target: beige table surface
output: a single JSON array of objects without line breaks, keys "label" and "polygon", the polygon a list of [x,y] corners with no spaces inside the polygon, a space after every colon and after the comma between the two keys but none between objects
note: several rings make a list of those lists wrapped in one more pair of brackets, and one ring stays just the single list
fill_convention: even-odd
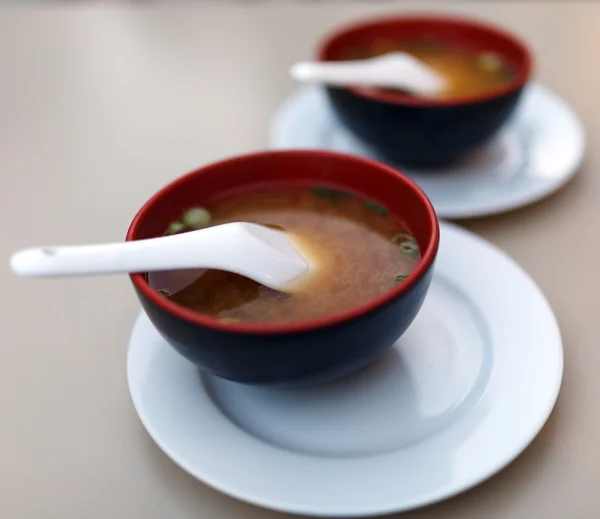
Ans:
[{"label": "beige table surface", "polygon": [[[30,244],[122,239],[132,216],[151,193],[181,173],[213,159],[266,146],[269,117],[294,86],[285,75],[289,62],[309,56],[315,39],[336,23],[364,13],[409,8],[409,3],[351,2],[299,3],[222,2],[175,8],[123,8],[103,7],[0,10],[0,188],[1,256],[5,262],[12,249]],[[8,519],[273,518],[284,516],[235,501],[201,484],[181,471],[153,444],[139,422],[128,396],[125,372],[126,345],[139,307],[126,277],[51,281],[28,281],[12,278],[6,265],[1,271],[0,421],[0,517]],[[480,13],[523,34],[538,54],[538,78],[566,98],[583,118],[590,144],[583,170],[565,189],[539,204],[501,216],[463,223],[507,251],[531,273],[551,302],[563,331],[566,358],[564,385],[553,416],[536,441],[514,464],[490,481],[458,498],[404,516],[414,518],[600,518],[600,346],[598,342],[600,267],[600,66],[600,2],[502,2],[439,3],[446,10]],[[436,5],[419,3],[421,10]]]}]

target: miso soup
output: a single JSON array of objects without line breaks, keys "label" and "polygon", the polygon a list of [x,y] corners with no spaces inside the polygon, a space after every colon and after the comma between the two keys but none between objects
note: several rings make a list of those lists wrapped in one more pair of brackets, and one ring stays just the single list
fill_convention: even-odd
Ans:
[{"label": "miso soup", "polygon": [[[499,54],[489,51],[478,51],[464,47],[457,46],[432,39],[416,39],[402,41],[382,40],[367,46],[352,49],[344,59],[364,59],[378,56],[392,52],[406,52],[425,62],[446,79],[448,87],[435,97],[442,98],[466,97],[483,93],[498,88],[515,76],[515,71]],[[398,91],[393,89],[384,90]]]},{"label": "miso soup", "polygon": [[168,233],[184,232],[188,229],[239,221],[256,223],[285,230],[298,239],[302,249],[307,251],[319,267],[290,293],[277,292],[236,274],[210,269],[194,282],[178,292],[164,295],[176,303],[201,313],[211,315],[224,322],[284,323],[329,315],[355,307],[381,295],[403,281],[419,263],[420,255],[417,242],[401,222],[380,205],[357,195],[326,187],[287,187],[244,192],[224,199],[205,209],[197,208],[183,213],[182,218],[169,227]]}]

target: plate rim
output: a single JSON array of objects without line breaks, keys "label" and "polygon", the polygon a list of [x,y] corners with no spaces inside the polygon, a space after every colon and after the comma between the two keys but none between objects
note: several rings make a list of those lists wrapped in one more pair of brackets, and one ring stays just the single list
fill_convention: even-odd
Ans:
[{"label": "plate rim", "polygon": [[362,509],[357,511],[319,512],[318,505],[303,506],[295,503],[288,504],[247,494],[243,489],[237,489],[222,482],[211,478],[209,474],[190,466],[185,459],[181,459],[161,437],[147,417],[142,404],[137,400],[131,378],[133,341],[137,328],[144,325],[152,326],[142,310],[137,317],[131,335],[127,355],[127,384],[133,406],[144,428],[163,453],[188,474],[205,484],[229,496],[247,503],[267,509],[281,512],[314,517],[375,517],[390,514],[410,511],[446,500],[473,488],[489,479],[512,463],[533,442],[548,420],[555,406],[561,387],[564,371],[564,346],[559,324],[547,298],[535,281],[521,266],[506,253],[490,242],[479,236],[454,224],[446,222],[440,222],[442,228],[447,232],[461,234],[501,256],[503,261],[507,261],[531,282],[531,287],[537,294],[544,305],[556,336],[558,357],[555,369],[553,390],[548,393],[546,408],[541,412],[537,421],[527,437],[519,441],[509,455],[480,475],[462,484],[457,485],[455,489],[449,492],[442,491],[433,497],[427,495],[404,506],[401,502],[393,502],[369,511]]},{"label": "plate rim", "polygon": [[[584,160],[587,143],[586,134],[581,119],[570,104],[550,88],[532,80],[527,86],[523,95],[545,95],[557,106],[567,114],[573,124],[574,138],[577,144],[573,161],[560,177],[549,180],[536,189],[517,192],[508,199],[501,199],[497,201],[488,202],[483,206],[476,206],[472,208],[435,208],[439,217],[455,220],[474,218],[497,215],[530,205],[540,201],[563,188],[580,170]],[[316,85],[305,85],[297,88],[288,94],[278,106],[269,123],[268,132],[268,147],[274,149],[295,149],[282,143],[279,135],[286,116],[299,99],[319,91],[320,87]],[[396,167],[394,163],[383,160],[385,164]],[[520,105],[513,119],[519,115]],[[509,120],[508,125],[515,124]]]}]

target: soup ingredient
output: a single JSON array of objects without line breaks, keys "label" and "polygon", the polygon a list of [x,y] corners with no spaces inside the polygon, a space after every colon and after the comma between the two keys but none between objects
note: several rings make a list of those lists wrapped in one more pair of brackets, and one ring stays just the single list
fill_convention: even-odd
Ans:
[{"label": "soup ingredient", "polygon": [[172,235],[177,234],[185,230],[186,230],[186,226],[180,221],[175,221],[171,223],[167,229],[166,234],[168,235]]},{"label": "soup ingredient", "polygon": [[408,275],[405,275],[401,274],[397,276],[396,277],[395,283],[396,285],[398,284],[408,277]]},{"label": "soup ingredient", "polygon": [[218,319],[221,323],[231,323],[238,322],[238,319],[233,318],[229,317],[223,317]]},{"label": "soup ingredient", "polygon": [[207,209],[200,207],[194,207],[184,212],[180,220],[177,220],[170,223],[164,235],[173,235],[181,232],[193,230],[198,230],[209,226],[212,218],[210,213]]},{"label": "soup ingredient", "polygon": [[387,209],[369,200],[365,200],[363,203],[368,209],[377,213],[385,217],[388,213]]},{"label": "soup ingredient", "polygon": [[489,72],[495,72],[500,71],[503,67],[503,63],[501,59],[497,54],[490,52],[484,52],[479,55],[477,59],[477,63],[480,68],[484,71]]},{"label": "soup ingredient", "polygon": [[393,243],[397,244],[399,252],[403,254],[409,255],[418,254],[419,250],[418,244],[412,236],[406,233],[400,233],[391,238]]},{"label": "soup ingredient", "polygon": [[[382,295],[404,279],[418,265],[420,258],[417,242],[403,225],[381,205],[345,191],[325,186],[313,187],[289,187],[264,189],[239,193],[219,201],[210,207],[213,225],[237,221],[245,221],[283,229],[288,232],[317,267],[290,295],[269,289],[251,280],[229,272],[209,270],[185,288],[168,296],[173,302],[205,314],[212,315],[222,323],[251,322],[284,323],[324,316],[350,309]],[[400,246],[411,248],[411,254],[401,253]]]},{"label": "soup ingredient", "polygon": [[[449,98],[462,97],[481,94],[499,87],[514,76],[514,70],[499,54],[489,51],[480,51],[445,43],[429,38],[404,40],[384,40],[375,42],[369,46],[352,49],[343,59],[366,59],[392,52],[406,52],[423,61],[446,79],[446,88],[434,97]],[[382,89],[387,91],[398,92],[409,96],[408,92],[390,89]]]},{"label": "soup ingredient", "polygon": [[329,200],[330,203],[335,204],[342,198],[352,196],[350,193],[343,191],[321,186],[317,186],[311,190],[315,195],[323,197]]},{"label": "soup ingredient", "polygon": [[204,208],[198,207],[187,210],[182,217],[182,222],[187,228],[196,230],[204,228],[210,225],[211,219],[211,215],[209,211]]}]

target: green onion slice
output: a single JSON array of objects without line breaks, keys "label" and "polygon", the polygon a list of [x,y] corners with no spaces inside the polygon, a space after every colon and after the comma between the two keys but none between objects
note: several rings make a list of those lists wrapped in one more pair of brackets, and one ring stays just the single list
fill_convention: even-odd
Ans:
[{"label": "green onion slice", "polygon": [[407,233],[398,233],[391,238],[392,243],[396,244],[398,246],[398,250],[403,254],[408,255],[414,255],[419,253],[419,248],[417,243],[414,237]]},{"label": "green onion slice", "polygon": [[239,321],[239,319],[228,317],[223,317],[218,319],[218,321],[222,323],[234,323]]},{"label": "green onion slice", "polygon": [[200,207],[196,207],[188,210],[184,213],[181,220],[184,225],[189,228],[195,230],[204,228],[209,226],[211,222],[212,218],[211,213],[207,209]]},{"label": "green onion slice", "polygon": [[503,67],[503,62],[501,58],[496,54],[492,52],[483,52],[478,56],[477,61],[477,66],[482,70],[486,72],[496,72],[500,71]]},{"label": "green onion slice", "polygon": [[317,186],[311,189],[313,194],[328,199],[331,204],[337,204],[340,199],[345,198],[352,196],[350,193],[344,191],[333,189],[327,187],[321,186]]},{"label": "green onion slice", "polygon": [[395,285],[397,285],[402,282],[402,281],[408,277],[408,275],[404,275],[400,274],[401,275],[396,276],[395,281]]},{"label": "green onion slice", "polygon": [[414,255],[419,253],[419,249],[417,244],[413,241],[406,241],[404,242],[403,242],[398,245],[398,249],[402,254],[409,255]]},{"label": "green onion slice", "polygon": [[363,201],[364,206],[373,211],[383,216],[385,216],[388,214],[388,210],[384,207],[370,200],[364,200],[364,203]]},{"label": "green onion slice", "polygon": [[168,235],[172,235],[177,234],[185,230],[186,226],[180,221],[175,221],[170,223],[165,234]]}]

